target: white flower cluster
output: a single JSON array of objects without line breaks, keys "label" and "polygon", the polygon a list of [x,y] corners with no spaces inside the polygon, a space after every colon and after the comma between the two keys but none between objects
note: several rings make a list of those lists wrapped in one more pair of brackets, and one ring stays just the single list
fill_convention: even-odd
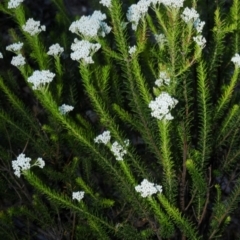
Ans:
[{"label": "white flower cluster", "polygon": [[126,15],[128,20],[128,21],[132,23],[132,29],[135,30],[137,29],[137,26],[141,18],[143,18],[146,14],[151,3],[151,1],[147,0],[141,0],[136,4],[134,4],[130,6],[128,10]]},{"label": "white flower cluster", "polygon": [[135,187],[135,190],[140,193],[143,198],[150,196],[153,196],[151,195],[158,193],[156,192],[162,193],[162,187],[161,185],[157,185],[148,181],[149,180],[145,179],[141,182],[141,184]]},{"label": "white flower cluster", "polygon": [[155,100],[150,102],[149,105],[152,111],[151,114],[152,116],[160,120],[172,120],[173,118],[173,117],[170,112],[171,108],[172,110],[178,102],[177,100],[172,97],[166,92],[162,92]]},{"label": "white flower cluster", "polygon": [[131,47],[129,45],[129,51],[128,51],[131,56],[135,53],[137,49],[135,45]]},{"label": "white flower cluster", "polygon": [[0,58],[3,58],[3,56],[1,52],[0,53]]},{"label": "white flower cluster", "polygon": [[81,35],[84,37],[89,38],[96,38],[97,36],[101,36],[103,37],[111,31],[111,27],[110,27],[104,22],[102,21],[106,19],[106,15],[102,13],[100,12],[102,11],[94,11],[94,13],[90,16],[83,16],[78,20],[73,22],[70,26],[69,30],[74,33]]},{"label": "white flower cluster", "polygon": [[178,8],[183,7],[183,4],[184,0],[161,0],[161,3],[168,7],[174,8]]},{"label": "white flower cluster", "polygon": [[99,135],[95,138],[94,137],[94,142],[97,143],[102,143],[106,145],[110,140],[111,139],[110,132],[111,131],[104,131],[103,133]]},{"label": "white flower cluster", "polygon": [[[129,140],[125,140],[124,143],[125,143],[125,147],[121,146],[116,140],[111,146],[110,149],[113,154],[116,158],[116,160],[120,161],[123,160],[124,155],[127,154],[126,147],[129,146]],[[104,131],[103,133],[97,136],[94,140],[94,142],[98,143],[102,143],[106,145],[109,143],[110,143],[111,136],[110,135],[110,131]]]},{"label": "white flower cluster", "polygon": [[25,0],[10,0],[8,3],[8,9],[16,8]]},{"label": "white flower cluster", "polygon": [[74,43],[72,43],[71,47],[71,51],[72,49],[73,53],[71,53],[71,58],[78,61],[82,60],[87,64],[95,63],[93,62],[92,56],[95,52],[99,50],[101,46],[99,43],[94,44],[89,42],[90,41],[83,40],[79,41],[78,39],[74,39]]},{"label": "white flower cluster", "polygon": [[33,90],[41,89],[40,88],[40,87],[47,83],[50,83],[53,79],[55,76],[56,75],[48,70],[41,70],[43,71],[36,70],[38,71],[34,71],[32,76],[29,77],[27,81],[28,81],[28,82],[33,84]]},{"label": "white flower cluster", "polygon": [[75,107],[68,105],[64,104],[58,108],[61,114],[64,115],[69,112],[73,110],[74,108]]},{"label": "white flower cluster", "polygon": [[181,17],[185,23],[193,22],[199,18],[199,15],[195,9],[186,7],[183,12],[182,11]]},{"label": "white flower cluster", "polygon": [[36,21],[32,18],[31,18],[27,20],[26,24],[22,26],[22,27],[24,31],[29,33],[32,37],[33,36],[41,32],[46,30],[46,27],[44,25],[40,26],[40,21]]},{"label": "white flower cluster", "polygon": [[157,43],[161,45],[165,44],[165,42],[167,42],[166,36],[163,34],[155,34],[154,36]]},{"label": "white flower cluster", "polygon": [[202,33],[203,28],[205,24],[205,23],[206,22],[202,21],[198,18],[198,19],[194,21],[194,26],[197,31],[197,33]]},{"label": "white flower cluster", "polygon": [[232,57],[231,61],[238,67],[240,67],[240,55],[236,53],[234,56],[235,57]]},{"label": "white flower cluster", "polygon": [[200,48],[204,48],[206,43],[206,39],[201,35],[197,35],[199,36],[193,37],[193,39],[197,44],[197,46],[198,44]]},{"label": "white flower cluster", "polygon": [[45,165],[45,163],[43,159],[42,158],[38,158],[36,162],[31,167],[30,160],[31,162],[31,158],[25,157],[25,154],[21,153],[17,158],[17,160],[13,160],[12,162],[12,166],[14,171],[14,174],[19,177],[21,176],[21,171],[23,170],[27,170],[31,168],[33,166],[40,166],[38,167],[43,168]]},{"label": "white flower cluster", "polygon": [[57,56],[61,55],[63,53],[64,49],[65,48],[61,47],[57,42],[56,44],[54,44],[49,47],[49,51],[47,53],[48,55]]},{"label": "white flower cluster", "polygon": [[22,66],[26,64],[25,59],[22,55],[23,54],[18,54],[18,55],[13,57],[11,63],[13,65],[17,67],[18,67]]},{"label": "white flower cluster", "polygon": [[165,71],[161,71],[159,74],[159,79],[156,80],[155,83],[158,87],[160,87],[164,85],[164,84],[169,85],[170,83],[170,78],[168,77],[166,72]]},{"label": "white flower cluster", "polygon": [[[127,153],[126,149],[125,149],[116,141],[112,144],[111,149],[111,150],[113,154],[116,158],[116,160],[121,161],[122,161],[125,154],[127,154]],[[124,142],[126,147],[129,145],[129,140],[125,140]]]},{"label": "white flower cluster", "polygon": [[86,192],[82,191],[77,191],[79,192],[74,192],[73,191],[72,196],[73,201],[75,199],[79,201],[81,201],[84,197],[84,193]]},{"label": "white flower cluster", "polygon": [[102,5],[107,7],[108,8],[112,7],[111,6],[111,0],[102,0],[98,3],[102,4]]},{"label": "white flower cluster", "polygon": [[23,43],[21,42],[17,42],[19,43],[14,43],[10,45],[9,44],[6,48],[7,51],[18,52],[22,49],[23,45]]}]

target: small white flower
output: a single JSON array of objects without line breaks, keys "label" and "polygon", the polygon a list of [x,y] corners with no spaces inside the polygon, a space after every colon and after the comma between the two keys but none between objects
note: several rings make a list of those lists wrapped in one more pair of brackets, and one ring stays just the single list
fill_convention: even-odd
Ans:
[{"label": "small white flower", "polygon": [[155,34],[154,36],[157,43],[161,45],[165,44],[167,41],[166,36],[163,34]]},{"label": "small white flower", "polygon": [[18,52],[22,49],[23,45],[23,43],[21,42],[17,42],[19,43],[14,43],[6,47],[6,49],[7,51]]},{"label": "small white flower", "polygon": [[129,45],[129,51],[128,51],[131,56],[137,51],[137,49],[135,45],[131,47]]},{"label": "small white flower", "polygon": [[23,54],[19,54],[19,55],[13,57],[11,63],[13,65],[17,67],[20,67],[26,64],[25,59],[22,55]]},{"label": "small white flower", "polygon": [[0,58],[3,58],[3,56],[1,52],[0,53]]},{"label": "small white flower", "polygon": [[106,14],[101,13],[101,11],[94,11],[94,13],[90,16],[83,16],[78,20],[73,22],[70,27],[69,29],[70,31],[79,35],[81,35],[87,38],[96,38],[97,36],[101,36],[103,37],[111,31],[111,27],[110,27],[104,22],[102,21],[106,19]]},{"label": "small white flower", "polygon": [[16,8],[25,0],[10,0],[8,3],[8,9]]},{"label": "small white flower", "polygon": [[170,83],[170,78],[168,77],[166,72],[165,71],[161,71],[159,74],[159,79],[156,80],[155,83],[158,87],[160,87],[164,85],[164,84],[169,85]]},{"label": "small white flower", "polygon": [[235,57],[232,57],[231,61],[238,67],[240,67],[240,55],[236,53],[234,56]]},{"label": "small white flower", "polygon": [[92,55],[100,49],[101,45],[97,43],[95,44],[88,42],[90,41],[83,40],[79,41],[78,39],[74,39],[74,43],[71,45],[71,49],[73,52],[71,55],[72,60],[78,60],[76,61],[84,60],[82,61],[86,64],[89,64],[94,63],[93,58],[92,60]]},{"label": "small white flower", "polygon": [[77,191],[79,192],[74,192],[73,191],[72,196],[73,201],[75,199],[79,201],[81,201],[84,197],[84,193],[86,192],[82,191]]},{"label": "small white flower", "polygon": [[103,133],[97,136],[94,140],[95,143],[102,143],[106,145],[110,140],[111,139],[110,132],[111,131],[104,131]]},{"label": "small white flower", "polygon": [[38,89],[47,83],[53,82],[52,81],[55,76],[55,74],[50,72],[49,70],[41,70],[43,71],[36,70],[38,71],[34,71],[32,76],[29,77],[27,81],[33,84],[33,90],[37,90]]},{"label": "small white flower", "polygon": [[155,184],[150,182],[146,179],[144,179],[141,183],[141,184],[136,186],[135,189],[138,192],[142,194],[140,195],[144,198],[149,196],[153,196],[151,195],[158,193],[156,192],[162,193],[162,186],[158,185]]},{"label": "small white flower", "polygon": [[69,112],[73,110],[74,108],[74,107],[69,105],[63,104],[63,105],[59,107],[59,110],[62,115],[64,115]]},{"label": "small white flower", "polygon": [[194,27],[196,28],[197,32],[198,33],[202,33],[203,28],[205,24],[205,22],[204,21],[200,21],[200,19],[197,19],[194,23]]},{"label": "small white flower", "polygon": [[[126,148],[125,150],[116,140],[112,145],[111,148],[111,150],[113,154],[116,158],[116,160],[121,161],[122,161],[125,154],[127,154]],[[129,140],[125,140],[126,147],[127,146],[129,145]]]},{"label": "small white flower", "polygon": [[174,117],[170,114],[170,110],[173,109],[178,102],[175,98],[171,97],[167,92],[162,92],[155,100],[150,102],[149,105],[149,109],[150,107],[152,111],[151,114],[152,116],[160,120],[172,120],[173,118]]},{"label": "small white flower", "polygon": [[111,0],[102,0],[98,3],[102,4],[102,5],[107,7],[107,8],[111,7]]},{"label": "small white flower", "polygon": [[40,21],[36,21],[32,18],[31,18],[27,20],[26,24],[22,26],[22,27],[24,31],[29,33],[32,37],[33,36],[41,32],[46,30],[46,27],[44,25],[40,26]]},{"label": "small white flower", "polygon": [[39,166],[41,168],[43,168],[45,166],[45,162],[42,158],[38,158],[34,165]]},{"label": "small white flower", "polygon": [[194,21],[198,19],[199,17],[199,15],[195,9],[186,7],[183,12],[181,16],[181,17],[185,23],[193,22]]},{"label": "small white flower", "polygon": [[56,44],[54,44],[49,47],[49,51],[47,53],[48,55],[57,56],[61,55],[63,53],[64,49],[65,48],[61,47],[57,42]]},{"label": "small white flower", "polygon": [[183,4],[184,0],[161,0],[161,3],[168,7],[174,8],[178,8],[183,7]]},{"label": "small white flower", "polygon": [[198,37],[193,37],[193,39],[197,44],[197,46],[198,44],[200,48],[204,48],[206,43],[206,39],[201,35],[196,36]]},{"label": "small white flower", "polygon": [[13,160],[12,163],[13,170],[15,170],[14,174],[19,177],[20,177],[21,173],[21,170],[27,170],[31,168],[30,162],[31,160],[31,158],[25,157],[25,154],[21,153],[17,158],[17,160]]}]

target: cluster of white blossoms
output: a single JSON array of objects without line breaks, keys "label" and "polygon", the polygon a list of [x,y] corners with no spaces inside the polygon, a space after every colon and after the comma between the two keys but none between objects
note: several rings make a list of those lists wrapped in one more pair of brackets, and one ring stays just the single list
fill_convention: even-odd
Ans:
[{"label": "cluster of white blossoms", "polygon": [[92,58],[92,55],[100,49],[101,45],[98,43],[95,44],[90,42],[86,40],[82,40],[74,39],[74,43],[72,43],[71,47],[71,51],[72,49],[73,53],[71,53],[71,58],[78,61],[82,60],[87,64],[95,63],[94,62]]},{"label": "cluster of white blossoms", "polygon": [[21,176],[21,171],[25,170],[29,170],[31,167],[36,166],[40,166],[38,167],[43,168],[45,165],[45,163],[43,159],[42,158],[38,158],[36,162],[32,165],[30,164],[31,158],[25,157],[25,154],[21,153],[17,158],[17,160],[13,160],[12,162],[12,166],[14,171],[14,174],[19,177]]},{"label": "cluster of white blossoms", "polygon": [[65,48],[61,47],[57,42],[56,44],[54,44],[49,47],[49,51],[47,53],[48,55],[57,56],[61,55],[63,53],[64,49]]},{"label": "cluster of white blossoms", "polygon": [[193,39],[197,44],[197,46],[198,44],[200,48],[204,48],[206,43],[206,39],[201,35],[197,35],[199,36],[193,37]]},{"label": "cluster of white blossoms", "polygon": [[9,44],[6,48],[7,51],[11,51],[15,53],[15,52],[19,52],[22,48],[23,47],[23,43],[21,42],[17,42],[19,43],[14,43],[10,45]]},{"label": "cluster of white blossoms", "polygon": [[178,102],[177,100],[172,97],[166,92],[162,92],[159,96],[155,98],[155,100],[150,102],[149,105],[149,109],[150,107],[152,111],[151,114],[152,116],[160,120],[172,120],[173,118],[173,117],[170,112],[171,108],[172,110]]},{"label": "cluster of white blossoms", "polygon": [[170,83],[170,79],[165,71],[161,71],[159,74],[159,79],[156,80],[155,83],[158,87],[160,87],[164,85],[164,84],[169,85]]},{"label": "cluster of white blossoms", "polygon": [[111,27],[110,27],[104,22],[102,21],[106,19],[106,14],[101,13],[101,11],[94,11],[94,13],[90,16],[82,16],[79,20],[75,21],[71,24],[69,29],[70,31],[86,38],[96,38],[97,36],[101,36],[103,37],[111,31]]},{"label": "cluster of white blossoms", "polygon": [[0,53],[0,58],[3,58],[3,56],[1,52]]},{"label": "cluster of white blossoms", "polygon": [[148,181],[149,180],[145,179],[141,182],[141,184],[135,187],[135,190],[140,193],[143,198],[150,196],[159,192],[160,193],[162,193],[162,187],[161,185],[157,185]]},{"label": "cluster of white blossoms", "polygon": [[129,45],[129,51],[128,52],[131,56],[135,53],[137,49],[135,45],[131,47]]},{"label": "cluster of white blossoms", "polygon": [[[122,161],[125,154],[127,154],[127,152],[126,147],[129,146],[129,140],[126,140],[124,141],[125,145],[124,147],[122,146],[116,141],[111,145],[110,149],[113,154],[118,161]],[[106,145],[108,145],[109,142],[110,144],[111,134],[110,136],[110,131],[104,131],[103,133],[99,135],[95,138],[94,137],[94,142],[98,143],[102,143]]]},{"label": "cluster of white blossoms", "polygon": [[79,192],[74,192],[73,191],[72,196],[73,201],[75,199],[79,201],[81,201],[84,197],[84,193],[86,192],[82,191],[77,191]]},{"label": "cluster of white blossoms", "polygon": [[16,8],[25,0],[10,0],[8,3],[8,9]]},{"label": "cluster of white blossoms", "polygon": [[[112,144],[111,149],[111,150],[113,154],[116,158],[116,160],[121,161],[123,161],[123,158],[126,153],[127,155],[127,150],[123,147],[116,141]],[[124,143],[125,143],[125,147],[129,146],[129,140],[125,140]]]},{"label": "cluster of white blossoms", "polygon": [[183,4],[184,0],[141,0],[136,4],[134,4],[130,6],[126,14],[128,21],[132,23],[132,29],[135,31],[137,28],[139,21],[145,16],[148,11],[148,8],[152,5],[154,6],[161,3],[167,7],[174,8],[179,8],[183,6]]},{"label": "cluster of white blossoms", "polygon": [[53,82],[52,81],[55,76],[56,75],[48,70],[44,70],[40,71],[38,70],[33,72],[32,76],[29,77],[27,81],[33,84],[33,90],[35,90],[39,89],[44,85],[47,83]]},{"label": "cluster of white blossoms", "polygon": [[58,108],[61,114],[64,115],[69,112],[73,110],[74,108],[75,107],[68,105],[64,104]]},{"label": "cluster of white blossoms", "polygon": [[199,18],[199,15],[195,9],[186,7],[183,12],[182,11],[181,17],[185,23],[193,22]]},{"label": "cluster of white blossoms", "polygon": [[240,55],[236,53],[234,56],[234,57],[231,58],[231,61],[238,67],[240,67]]},{"label": "cluster of white blossoms", "polygon": [[108,8],[112,7],[111,6],[111,0],[102,0],[98,3],[102,4],[102,5],[107,7]]},{"label": "cluster of white blossoms", "polygon": [[32,18],[31,18],[27,20],[26,24],[22,26],[22,27],[24,31],[29,33],[32,37],[33,36],[41,32],[46,30],[46,28],[43,24],[41,27],[40,22],[41,21],[36,21]]},{"label": "cluster of white blossoms", "polygon": [[110,131],[104,131],[103,133],[99,135],[95,138],[94,137],[94,142],[97,143],[102,143],[106,145],[108,144],[108,141],[109,143],[111,138],[110,133]]},{"label": "cluster of white blossoms", "polygon": [[198,19],[194,21],[194,26],[197,31],[197,33],[202,33],[203,28],[205,24],[205,22],[200,20],[201,19]]},{"label": "cluster of white blossoms", "polygon": [[22,55],[23,54],[18,54],[18,55],[13,57],[11,63],[13,65],[17,67],[20,67],[26,64],[25,59]]},{"label": "cluster of white blossoms", "polygon": [[165,44],[167,41],[166,36],[163,34],[155,34],[154,37],[157,43],[161,45]]}]

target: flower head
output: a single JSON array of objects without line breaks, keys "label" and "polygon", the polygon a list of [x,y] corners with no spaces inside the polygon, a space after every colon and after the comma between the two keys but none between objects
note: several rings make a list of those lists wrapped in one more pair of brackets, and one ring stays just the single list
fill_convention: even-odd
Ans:
[{"label": "flower head", "polygon": [[161,3],[165,5],[166,7],[177,8],[183,7],[183,4],[184,0],[161,0]]},{"label": "flower head", "polygon": [[19,54],[19,55],[13,57],[11,63],[13,65],[17,67],[18,67],[22,66],[26,64],[25,59],[22,55],[23,54]]},{"label": "flower head", "polygon": [[135,45],[131,47],[129,45],[129,51],[128,51],[131,56],[137,51],[137,49]]},{"label": "flower head", "polygon": [[46,30],[46,27],[44,25],[40,26],[40,21],[36,21],[32,19],[34,18],[31,18],[27,20],[26,24],[22,26],[22,27],[24,31],[29,33],[32,37],[33,36],[41,32]]},{"label": "flower head", "polygon": [[73,22],[70,27],[69,30],[74,33],[81,35],[87,38],[96,38],[97,36],[101,36],[103,37],[111,31],[111,27],[110,27],[104,22],[102,21],[106,19],[106,15],[102,13],[100,12],[102,11],[94,11],[94,13],[90,16],[83,16],[78,20]]},{"label": "flower head", "polygon": [[62,115],[64,115],[69,112],[73,110],[74,108],[74,107],[69,105],[63,104],[63,105],[59,107],[59,111],[60,111]]},{"label": "flower head", "polygon": [[[121,161],[122,161],[124,156],[127,152],[125,148],[120,145],[116,140],[112,145],[111,148],[111,150],[113,154],[116,158],[116,160]],[[124,141],[127,147],[129,144],[129,140],[126,140]]]},{"label": "flower head", "polygon": [[148,181],[149,180],[145,179],[141,182],[141,184],[135,187],[135,190],[140,193],[143,198],[150,196],[153,196],[151,195],[158,193],[156,192],[162,193],[162,187],[161,185],[157,185]]},{"label": "flower head", "polygon": [[178,102],[175,98],[171,97],[167,92],[162,92],[155,100],[150,102],[149,105],[149,109],[150,107],[152,111],[151,114],[152,116],[160,120],[172,120],[173,118],[173,117],[170,112],[171,108],[172,110]]},{"label": "flower head", "polygon": [[38,158],[34,165],[36,166],[40,166],[38,167],[43,168],[45,166],[45,162],[42,158]]},{"label": "flower head", "polygon": [[200,48],[204,48],[206,43],[206,39],[201,35],[197,35],[199,36],[193,37],[193,39],[197,44]]},{"label": "flower head", "polygon": [[199,17],[199,15],[195,9],[186,7],[183,12],[181,16],[181,17],[185,23],[193,22],[194,21],[198,19]]},{"label": "flower head", "polygon": [[168,77],[166,72],[165,71],[161,71],[159,74],[159,79],[156,80],[155,83],[158,87],[160,87],[164,85],[164,84],[169,85],[170,83],[170,78]]},{"label": "flower head", "polygon": [[111,137],[110,135],[110,131],[104,131],[103,133],[97,136],[94,140],[94,142],[98,143],[102,143],[106,145],[109,141],[110,142]]},{"label": "flower head", "polygon": [[38,71],[34,71],[32,76],[29,77],[27,81],[28,81],[28,82],[33,84],[33,90],[41,89],[39,88],[41,87],[47,83],[50,83],[53,79],[55,75],[55,74],[51,72],[48,70],[41,70],[43,71],[36,70]]},{"label": "flower head", "polygon": [[19,43],[14,43],[10,45],[9,44],[6,48],[7,51],[18,52],[22,49],[23,43],[21,42],[17,42]]},{"label": "flower head", "polygon": [[79,41],[78,39],[74,39],[74,43],[71,46],[71,50],[73,50],[73,53],[71,53],[71,58],[78,61],[83,60],[83,61],[85,64],[89,64],[94,63],[92,56],[94,53],[100,49],[101,45],[97,43],[95,44],[88,42],[90,41],[83,40]]},{"label": "flower head", "polygon": [[48,55],[57,56],[62,55],[60,54],[64,51],[63,47],[62,47],[57,43],[55,44],[54,44],[49,47],[49,51],[47,53]]},{"label": "flower head", "polygon": [[165,44],[165,42],[167,42],[166,36],[163,34],[155,34],[154,36],[157,43],[161,45]]},{"label": "flower head", "polygon": [[198,19],[194,21],[194,26],[197,31],[197,33],[202,33],[203,28],[205,24],[205,23],[206,22],[202,21],[198,18]]},{"label": "flower head", "polygon": [[25,0],[10,0],[8,3],[8,9],[11,9],[16,8]]},{"label": "flower head", "polygon": [[235,57],[232,57],[231,61],[238,67],[240,67],[240,55],[236,53],[234,56]]},{"label": "flower head", "polygon": [[0,53],[0,58],[3,58],[3,56],[1,52]]},{"label": "flower head", "polygon": [[112,7],[111,6],[111,0],[102,0],[98,3],[102,4],[102,5],[107,7],[108,8]]},{"label": "flower head", "polygon": [[86,192],[82,191],[77,191],[79,192],[74,192],[73,191],[72,196],[73,201],[75,199],[79,201],[81,201],[84,197],[84,193]]}]

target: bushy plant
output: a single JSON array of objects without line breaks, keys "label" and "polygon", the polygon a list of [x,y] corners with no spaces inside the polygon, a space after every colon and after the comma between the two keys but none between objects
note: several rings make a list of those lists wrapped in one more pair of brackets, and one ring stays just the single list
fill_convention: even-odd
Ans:
[{"label": "bushy plant", "polygon": [[[0,239],[82,239],[225,239],[232,223],[232,219],[240,201],[240,180],[239,176],[240,144],[239,132],[240,116],[239,100],[240,36],[240,0],[233,0],[231,7],[226,1],[207,2],[192,0],[143,0],[128,6],[117,0],[101,0],[98,5],[100,10],[95,11],[90,15],[73,18],[66,10],[62,0],[51,0],[57,10],[53,21],[45,25],[33,17],[26,3],[21,0],[10,0],[0,3],[1,14],[9,21],[8,39],[1,39],[0,101],[0,186],[1,192]],[[237,232],[228,239],[236,239],[240,237]]]}]

